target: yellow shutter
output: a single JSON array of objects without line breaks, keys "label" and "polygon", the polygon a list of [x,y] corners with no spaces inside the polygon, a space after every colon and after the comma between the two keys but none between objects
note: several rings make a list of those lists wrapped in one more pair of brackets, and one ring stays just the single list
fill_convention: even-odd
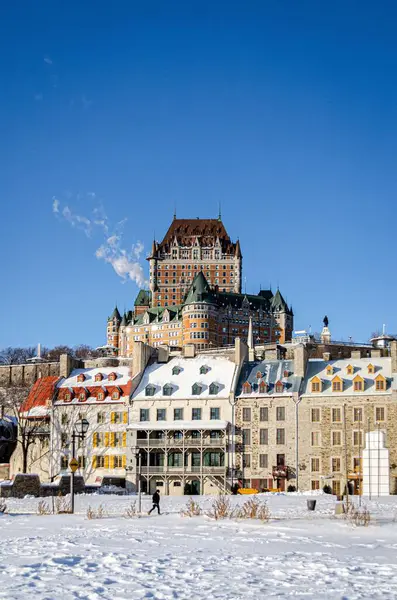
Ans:
[{"label": "yellow shutter", "polygon": [[107,448],[109,445],[109,432],[105,432],[105,444],[104,444]]},{"label": "yellow shutter", "polygon": [[104,457],[104,467],[105,469],[109,469],[109,457],[110,456],[106,455]]},{"label": "yellow shutter", "polygon": [[115,412],[111,412],[111,423],[115,423]]},{"label": "yellow shutter", "polygon": [[94,455],[92,461],[92,465],[93,469],[96,469],[97,467],[97,457],[98,456]]},{"label": "yellow shutter", "polygon": [[128,421],[128,415],[127,411],[123,413],[123,423],[125,423],[125,425]]},{"label": "yellow shutter", "polygon": [[122,442],[122,446],[125,447],[126,447],[127,432],[123,432]]},{"label": "yellow shutter", "polygon": [[93,447],[97,447],[98,445],[98,433],[95,432],[93,435]]},{"label": "yellow shutter", "polygon": [[116,443],[115,442],[115,432],[111,432],[111,441],[110,443],[111,447],[115,447]]},{"label": "yellow shutter", "polygon": [[122,467],[125,468],[126,466],[126,455],[123,455],[122,458]]}]

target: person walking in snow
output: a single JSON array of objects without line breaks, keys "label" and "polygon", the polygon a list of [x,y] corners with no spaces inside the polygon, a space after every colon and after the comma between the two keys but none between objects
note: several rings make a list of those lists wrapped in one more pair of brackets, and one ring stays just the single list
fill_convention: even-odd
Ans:
[{"label": "person walking in snow", "polygon": [[157,508],[159,516],[161,514],[160,511],[160,491],[158,490],[156,490],[152,497],[153,506],[151,510],[147,513],[150,515],[155,508]]}]

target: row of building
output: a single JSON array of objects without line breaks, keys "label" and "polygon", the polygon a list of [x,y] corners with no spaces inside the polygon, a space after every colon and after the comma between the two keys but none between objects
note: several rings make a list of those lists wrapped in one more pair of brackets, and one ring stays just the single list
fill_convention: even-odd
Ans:
[{"label": "row of building", "polygon": [[[387,449],[390,492],[397,492],[397,341],[392,341],[389,349],[353,346],[344,351],[329,341],[326,352],[318,345],[316,358],[307,343],[268,344],[254,347],[251,322],[248,344],[237,337],[233,347],[199,351],[192,343],[177,351],[165,345],[155,348],[136,341],[133,359],[104,358],[83,368],[75,368],[70,357],[62,356],[60,377],[43,377],[35,383],[22,410],[21,417],[40,424],[42,432],[29,452],[29,472],[40,474],[42,480],[51,480],[69,472],[72,434],[77,420],[88,420],[88,430],[84,440],[80,440],[75,452],[81,474],[87,483],[94,484],[106,480],[136,491],[139,480],[144,491],[150,492],[159,487],[165,494],[216,493],[220,490],[230,491],[235,486],[263,489],[318,490],[329,484],[333,493],[340,494],[348,482],[352,492],[361,494],[363,478],[362,458],[370,432],[381,432]],[[16,450],[12,458],[11,472],[21,471],[21,452]]]}]

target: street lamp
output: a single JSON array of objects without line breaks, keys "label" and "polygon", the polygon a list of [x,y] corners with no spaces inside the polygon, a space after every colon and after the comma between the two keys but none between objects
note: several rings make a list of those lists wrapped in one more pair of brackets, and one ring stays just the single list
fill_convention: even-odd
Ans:
[{"label": "street lamp", "polygon": [[72,433],[72,458],[70,462],[71,474],[70,484],[71,504],[71,513],[74,513],[74,475],[77,468],[78,464],[75,454],[76,438],[83,441],[87,432],[89,427],[89,423],[87,419],[83,418],[78,420],[75,424],[74,429]]},{"label": "street lamp", "polygon": [[138,514],[142,513],[141,512],[141,477],[142,459],[142,455],[139,447],[136,446],[132,448],[132,452],[135,454],[136,460],[138,464]]}]

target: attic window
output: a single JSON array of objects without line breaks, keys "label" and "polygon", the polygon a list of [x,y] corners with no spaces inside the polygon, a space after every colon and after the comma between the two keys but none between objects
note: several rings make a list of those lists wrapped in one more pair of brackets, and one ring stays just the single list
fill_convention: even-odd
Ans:
[{"label": "attic window", "polygon": [[169,384],[165,384],[163,387],[163,395],[166,396],[171,396],[173,391],[173,387]]},{"label": "attic window", "polygon": [[219,390],[220,389],[218,384],[214,382],[209,386],[209,393],[210,395],[214,395],[218,394]]},{"label": "attic window", "polygon": [[349,364],[346,368],[346,371],[348,375],[352,375],[354,372],[354,368],[353,366]]},{"label": "attic window", "polygon": [[200,395],[200,394],[202,390],[202,386],[200,384],[196,383],[192,385],[192,395]]},{"label": "attic window", "polygon": [[183,370],[178,366],[174,366],[172,370],[172,375],[179,375],[179,373]]},{"label": "attic window", "polygon": [[268,387],[265,381],[262,380],[259,384],[259,392],[262,393],[267,393],[267,389]]},{"label": "attic window", "polygon": [[252,392],[252,388],[250,383],[247,380],[243,385],[243,393],[246,394],[250,394]]},{"label": "attic window", "polygon": [[375,373],[375,369],[374,365],[370,364],[368,366],[368,374],[373,374]]},{"label": "attic window", "polygon": [[85,380],[85,375],[82,373],[77,376],[77,382],[84,382]]},{"label": "attic window", "polygon": [[83,402],[86,401],[87,395],[86,397],[86,392],[84,391],[79,393],[79,401]]},{"label": "attic window", "polygon": [[152,385],[150,384],[146,386],[145,391],[145,395],[148,396],[154,396],[155,392],[155,387]]},{"label": "attic window", "polygon": [[111,372],[108,377],[108,380],[111,381],[115,381],[117,377],[116,373],[115,372]]},{"label": "attic window", "polygon": [[112,399],[114,400],[118,400],[120,397],[120,392],[118,390],[114,390],[112,393]]},{"label": "attic window", "polygon": [[263,378],[262,377],[262,374],[259,370],[256,374],[256,378],[259,379]]},{"label": "attic window", "polygon": [[102,391],[97,394],[97,400],[99,401],[103,401],[105,397],[105,393]]},{"label": "attic window", "polygon": [[375,379],[375,387],[376,391],[385,391],[386,389],[386,382],[385,378],[381,375],[377,375],[379,376]]},{"label": "attic window", "polygon": [[275,385],[275,392],[278,393],[283,393],[284,389],[284,386],[282,382],[281,381],[277,381]]},{"label": "attic window", "polygon": [[360,379],[356,379],[354,382],[354,391],[364,391],[364,382]]},{"label": "attic window", "polygon": [[66,402],[70,402],[72,400],[72,396],[71,391],[70,393],[69,391],[64,394],[64,401]]},{"label": "attic window", "polygon": [[339,378],[332,380],[332,391],[335,392],[339,392],[343,391],[343,383]]},{"label": "attic window", "polygon": [[102,373],[98,373],[95,375],[95,379],[96,383],[98,381],[102,381],[103,377]]},{"label": "attic window", "polygon": [[204,365],[200,367],[200,374],[207,374],[210,370],[210,368],[208,366]]},{"label": "attic window", "polygon": [[288,370],[284,370],[283,376],[284,378],[288,378],[290,373],[289,372]]},{"label": "attic window", "polygon": [[320,381],[316,379],[311,382],[311,392],[313,393],[317,393],[321,392],[321,383]]},{"label": "attic window", "polygon": [[326,369],[327,376],[328,375],[333,375],[334,373],[334,369],[332,365],[328,365]]}]

